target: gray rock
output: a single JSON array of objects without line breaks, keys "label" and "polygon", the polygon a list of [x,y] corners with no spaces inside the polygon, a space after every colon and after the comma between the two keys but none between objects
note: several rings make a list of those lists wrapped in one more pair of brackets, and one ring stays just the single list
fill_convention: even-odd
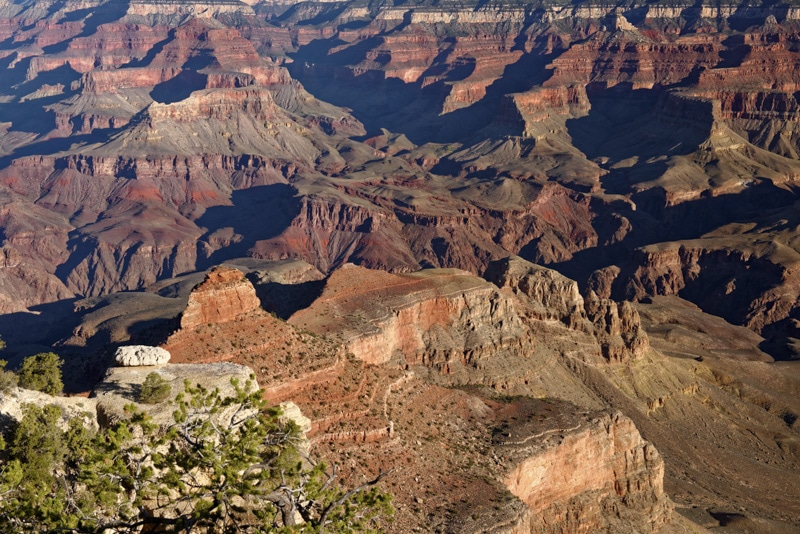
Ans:
[{"label": "gray rock", "polygon": [[115,354],[115,360],[118,365],[126,367],[164,365],[169,362],[171,356],[169,352],[163,348],[141,345],[132,345],[130,346],[122,346],[118,348]]},{"label": "gray rock", "polygon": [[282,411],[282,417],[287,420],[293,421],[298,427],[303,434],[306,434],[312,430],[312,421],[302,413],[301,409],[293,402],[289,401],[286,401],[279,404]]},{"label": "gray rock", "polygon": [[[235,395],[235,389],[231,383],[231,379],[238,380],[240,387],[244,387],[253,374],[253,370],[245,366],[226,362],[204,364],[168,364],[158,368],[158,374],[170,384],[171,390],[170,398],[160,403],[151,405],[138,403],[141,386],[153,369],[137,367],[113,367],[108,370],[103,380],[96,385],[92,395],[97,404],[98,422],[102,427],[109,427],[120,421],[130,417],[126,407],[132,403],[136,404],[138,409],[146,411],[155,423],[165,427],[174,422],[173,415],[175,408],[174,397],[184,391],[185,380],[193,386],[200,385],[208,391],[218,389],[222,398]],[[253,381],[251,388],[258,389],[258,383]]]},{"label": "gray rock", "polygon": [[67,431],[70,419],[81,418],[83,425],[90,429],[98,429],[96,418],[96,403],[95,399],[79,397],[64,397],[52,396],[42,392],[18,388],[12,388],[4,393],[0,393],[0,421],[6,420],[21,421],[23,416],[23,405],[31,404],[41,408],[51,404],[59,406],[63,412],[58,424],[61,430]]}]

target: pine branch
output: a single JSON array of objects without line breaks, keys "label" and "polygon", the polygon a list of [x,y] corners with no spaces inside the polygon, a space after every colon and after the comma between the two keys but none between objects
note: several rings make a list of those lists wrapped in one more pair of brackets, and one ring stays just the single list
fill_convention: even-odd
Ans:
[{"label": "pine branch", "polygon": [[328,505],[320,516],[319,523],[319,529],[318,534],[323,534],[325,529],[325,524],[329,513],[337,507],[343,504],[355,495],[366,488],[374,486],[380,482],[387,475],[394,471],[394,468],[387,471],[381,471],[376,478],[346,492],[342,497]]}]

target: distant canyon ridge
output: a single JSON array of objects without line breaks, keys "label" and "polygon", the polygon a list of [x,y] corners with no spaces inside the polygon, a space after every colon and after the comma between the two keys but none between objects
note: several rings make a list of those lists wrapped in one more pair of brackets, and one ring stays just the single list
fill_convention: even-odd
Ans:
[{"label": "distant canyon ridge", "polygon": [[[395,521],[387,532],[693,534],[705,532],[786,534],[800,527],[800,361],[800,346],[800,4],[695,2],[375,2],[0,0],[0,334],[12,369],[28,354],[52,350],[62,358],[66,391],[93,396],[58,400],[93,409],[100,425],[130,400],[147,376],[138,369],[111,369],[117,345],[157,345],[171,353],[170,364],[155,368],[178,392],[187,369],[219,382],[227,368],[256,378],[270,403],[293,402],[315,455],[338,467],[343,487],[356,487],[383,471],[393,470],[380,484],[394,497]],[[18,407],[32,393],[16,390],[0,399]]]},{"label": "distant canyon ridge", "polygon": [[797,186],[800,175],[800,5],[765,3],[630,2],[626,3],[284,2],[28,1],[0,2],[0,313],[24,313],[48,303],[140,289],[160,280],[246,256],[261,260],[302,259],[326,274],[347,263],[399,273],[449,266],[482,275],[490,261],[513,254],[560,271],[603,299],[636,300],[674,294],[765,337],[763,348],[778,359],[800,357],[800,291]]}]

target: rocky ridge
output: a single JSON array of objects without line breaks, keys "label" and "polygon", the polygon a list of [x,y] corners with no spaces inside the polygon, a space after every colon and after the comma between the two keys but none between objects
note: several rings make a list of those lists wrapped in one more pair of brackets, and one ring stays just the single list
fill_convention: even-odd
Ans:
[{"label": "rocky ridge", "polygon": [[[511,302],[501,296],[493,286],[482,282],[467,273],[456,271],[433,271],[402,275],[386,275],[347,264],[328,278],[325,289],[312,306],[293,315],[289,323],[342,339],[348,351],[368,364],[382,364],[396,360],[399,354],[406,365],[428,365],[448,374],[459,374],[459,366],[481,367],[485,352],[494,355],[503,350],[526,350],[521,322]],[[347,286],[354,277],[363,280],[356,293]],[[365,302],[375,303],[373,310],[365,306]]]},{"label": "rocky ridge", "polygon": [[[419,5],[369,9],[347,2],[290,4],[170,4],[160,16],[144,1],[123,10],[100,2],[97,15],[83,16],[71,2],[45,13],[28,6],[5,19],[10,99],[0,112],[8,133],[3,137],[4,251],[15,267],[3,270],[4,310],[16,313],[45,302],[144,287],[154,281],[245,255],[270,260],[301,257],[326,273],[348,262],[402,273],[430,265],[482,272],[493,258],[514,254],[561,269],[586,287],[596,270],[619,269],[617,279],[597,293],[603,298],[644,298],[661,291],[659,284],[638,283],[636,272],[652,269],[648,254],[634,254],[636,265],[597,253],[590,265],[579,257],[583,251],[615,246],[625,252],[722,230],[743,208],[756,219],[767,210],[792,206],[797,151],[790,131],[795,111],[795,8],[669,5],[543,5],[534,10],[503,4],[475,7]],[[781,304],[782,313],[748,311],[746,302],[776,302],[762,290],[737,289],[730,317],[773,338],[775,347],[789,347],[784,327],[795,307]],[[245,216],[232,225],[224,207],[259,210],[238,191],[270,186],[270,223],[254,227]],[[776,226],[759,218],[756,231],[724,245],[736,249],[735,257],[751,257],[754,238],[774,239]],[[314,98],[295,78],[321,97],[352,109],[352,113]],[[330,74],[343,89],[328,90]],[[689,289],[680,294],[701,303]],[[778,281],[786,293],[794,284]],[[694,209],[709,202],[720,208]]]},{"label": "rocky ridge", "polygon": [[228,322],[235,319],[237,315],[250,312],[260,308],[260,302],[251,283],[246,280],[242,272],[234,268],[218,267],[209,272],[203,282],[194,289],[190,295],[186,308],[181,316],[180,327],[184,329],[189,329],[203,324]]},{"label": "rocky ridge", "polygon": [[510,257],[490,264],[484,276],[502,289],[506,288],[518,295],[527,297],[536,310],[534,317],[541,320],[556,319],[573,329],[590,333],[596,337],[602,348],[603,355],[610,363],[634,360],[645,354],[649,347],[647,335],[642,326],[638,311],[628,302],[617,302],[610,299],[601,299],[591,290],[585,298],[580,295],[577,283],[552,270],[528,262],[518,257]]},{"label": "rocky ridge", "polygon": [[[414,275],[391,274],[348,265],[327,278],[309,307],[298,311],[286,323],[261,309],[235,314],[235,320],[175,331],[165,345],[179,362],[233,361],[251,365],[272,402],[294,401],[310,419],[310,443],[341,460],[344,472],[357,476],[360,467],[386,468],[399,462],[406,467],[403,483],[420,491],[400,495],[399,529],[410,528],[430,512],[456,532],[476,532],[490,528],[514,532],[542,528],[569,533],[579,523],[594,530],[692,532],[697,529],[672,510],[666,495],[678,495],[677,509],[703,524],[712,525],[714,512],[733,502],[750,510],[742,520],[779,529],[781,522],[792,520],[753,498],[776,480],[759,474],[774,460],[782,465],[781,485],[796,475],[796,459],[789,446],[797,439],[786,415],[800,409],[781,403],[787,393],[770,392],[747,376],[769,377],[781,391],[792,391],[792,384],[775,382],[779,370],[757,347],[759,337],[698,311],[674,313],[688,304],[610,304],[635,311],[636,323],[619,322],[641,336],[649,328],[656,336],[639,355],[610,363],[603,350],[604,341],[583,307],[594,298],[580,296],[573,281],[516,257],[495,263],[490,271],[506,273],[513,284],[499,287],[463,272],[432,270]],[[579,450],[594,457],[586,463],[606,462],[614,476],[589,477],[598,470],[574,472],[574,488],[561,497],[551,494],[560,485],[514,483],[515,477],[540,472],[525,465],[572,465]],[[497,341],[480,345],[479,358],[463,362],[470,345],[450,347],[445,365],[432,365],[430,358],[440,340],[465,340],[480,320]],[[751,434],[722,437],[730,425],[750,425],[779,436],[762,450]],[[362,340],[389,335],[396,341],[394,354],[387,356],[382,345],[356,353],[360,331]],[[753,493],[722,483],[725,476],[750,477]],[[583,309],[582,330],[560,320]],[[736,410],[720,418],[717,408],[733,401]],[[489,485],[475,485],[475,470],[485,472]],[[624,409],[626,416],[598,411],[610,406]],[[722,332],[725,342],[694,332]],[[289,282],[282,291],[305,284],[302,278]],[[725,465],[737,465],[736,474],[723,475]],[[449,496],[429,501],[418,493]],[[696,422],[715,418],[715,422],[701,429]],[[451,517],[445,507],[466,510]],[[275,284],[264,270],[264,285]],[[459,302],[471,302],[468,314]],[[506,490],[517,497],[507,501]]]}]

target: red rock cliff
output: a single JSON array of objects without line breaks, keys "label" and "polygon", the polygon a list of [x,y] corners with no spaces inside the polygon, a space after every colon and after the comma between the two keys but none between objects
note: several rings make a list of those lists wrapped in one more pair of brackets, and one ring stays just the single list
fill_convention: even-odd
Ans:
[{"label": "red rock cliff", "polygon": [[507,441],[508,445],[520,447],[516,454],[528,454],[505,478],[506,487],[530,507],[530,532],[573,534],[596,532],[656,532],[668,521],[671,514],[671,504],[663,490],[664,464],[656,448],[643,439],[631,420],[618,412],[578,422],[573,428],[548,430],[543,436],[535,435]]},{"label": "red rock cliff", "polygon": [[181,328],[189,329],[203,324],[228,322],[237,316],[260,307],[260,302],[252,285],[239,270],[226,267],[218,267],[208,273],[205,280],[192,291],[186,308],[181,318]]}]

